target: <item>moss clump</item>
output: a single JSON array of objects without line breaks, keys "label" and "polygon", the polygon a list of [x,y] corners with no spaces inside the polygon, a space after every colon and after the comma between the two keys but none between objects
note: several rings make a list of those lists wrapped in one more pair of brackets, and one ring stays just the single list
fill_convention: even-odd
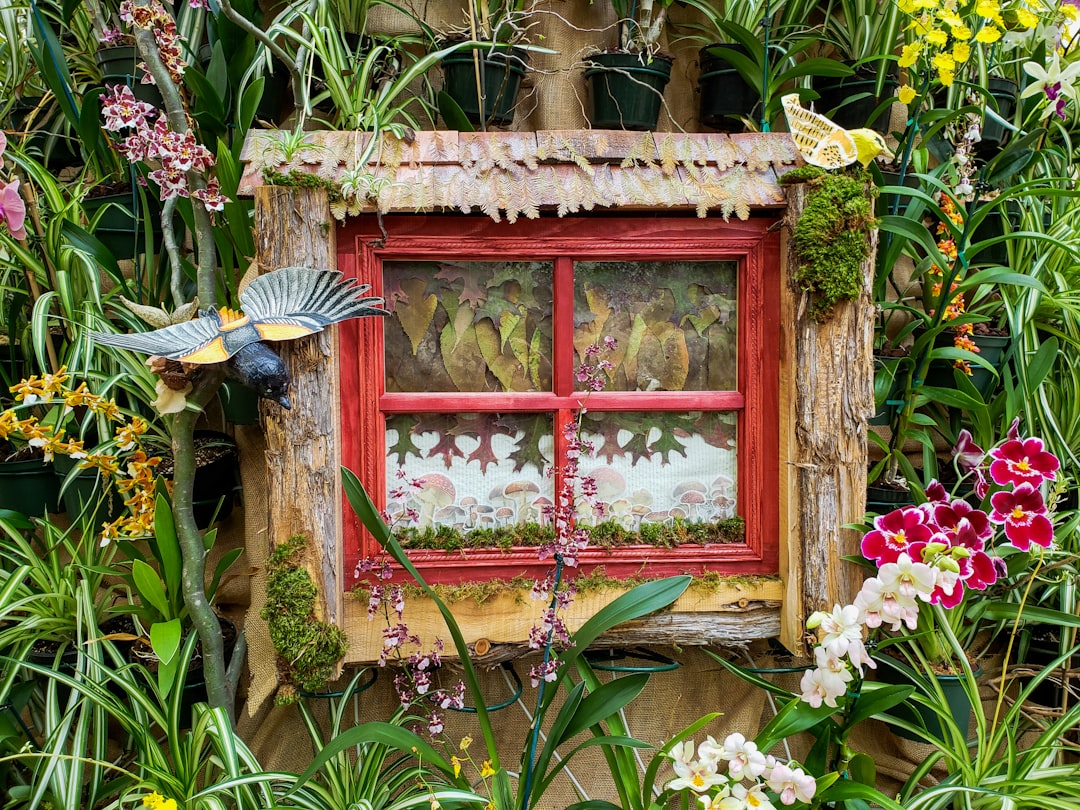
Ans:
[{"label": "moss clump", "polygon": [[286,186],[301,188],[323,189],[327,191],[331,202],[340,201],[342,197],[340,185],[323,177],[294,169],[287,173],[283,173],[271,167],[263,167],[262,174],[265,183],[269,185]]},{"label": "moss clump", "polygon": [[[688,544],[706,545],[743,542],[745,534],[745,524],[742,518],[734,517],[716,522],[691,522],[676,518],[671,525],[655,524],[643,524],[638,531],[627,529],[615,521],[606,521],[586,529],[594,546],[607,549],[643,544],[665,548]],[[534,523],[523,523],[505,527],[464,531],[444,525],[422,529],[409,528],[396,531],[394,535],[404,548],[438,550],[450,552],[472,549],[498,549],[508,551],[515,547],[537,547],[554,541],[553,529]]]},{"label": "moss clump", "polygon": [[830,316],[837,303],[858,297],[863,287],[862,265],[870,255],[869,231],[875,224],[872,205],[873,195],[863,177],[828,173],[816,167],[804,167],[783,176],[784,184],[804,182],[810,186],[805,209],[795,226],[793,241],[800,263],[794,277],[802,288],[813,295],[811,312],[816,319],[823,320]]},{"label": "moss clump", "polygon": [[296,536],[273,551],[268,564],[267,602],[259,615],[268,622],[271,640],[278,654],[279,690],[275,701],[280,705],[296,701],[297,690],[318,691],[334,676],[337,664],[347,651],[347,639],[342,629],[318,620],[314,614],[318,591],[308,572],[301,563],[307,540],[302,536]]}]

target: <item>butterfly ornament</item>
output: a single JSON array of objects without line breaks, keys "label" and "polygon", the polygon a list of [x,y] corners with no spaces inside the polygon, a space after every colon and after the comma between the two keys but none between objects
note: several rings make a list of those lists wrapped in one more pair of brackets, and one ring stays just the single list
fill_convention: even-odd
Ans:
[{"label": "butterfly ornament", "polygon": [[284,341],[315,334],[331,324],[352,318],[388,314],[382,307],[383,299],[364,295],[371,287],[343,279],[339,271],[286,267],[257,277],[238,295],[242,310],[212,309],[202,311],[197,318],[143,333],[126,334],[90,333],[93,342],[192,364],[228,363],[227,373],[252,388],[262,397],[276,402],[287,409],[292,407],[288,395],[289,375],[284,362],[262,341]]},{"label": "butterfly ornament", "polygon": [[858,161],[866,169],[878,154],[892,155],[882,135],[876,131],[866,128],[846,130],[822,115],[801,106],[798,94],[793,93],[783,96],[781,100],[790,133],[799,151],[807,163],[825,169],[840,169]]}]

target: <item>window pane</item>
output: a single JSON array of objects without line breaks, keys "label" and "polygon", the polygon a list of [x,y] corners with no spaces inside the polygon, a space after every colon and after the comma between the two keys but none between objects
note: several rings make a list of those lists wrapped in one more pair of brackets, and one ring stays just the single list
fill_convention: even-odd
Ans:
[{"label": "window pane", "polygon": [[[522,523],[546,523],[545,505],[552,505],[553,481],[546,474],[553,457],[552,415],[548,414],[483,414],[443,414],[397,415],[387,419],[387,509],[395,529],[446,526],[463,531],[504,527]],[[409,487],[411,481],[419,481],[419,487]]]},{"label": "window pane", "polygon": [[391,313],[385,324],[385,371],[387,392],[514,392],[551,390],[552,283],[554,266],[549,262],[464,262],[388,261],[383,264],[384,296]]},{"label": "window pane", "polygon": [[576,262],[575,267],[575,348],[581,361],[586,348],[608,336],[618,339],[618,350],[605,358],[615,364],[607,390],[688,391],[737,391],[737,261],[666,261],[662,262]]},{"label": "window pane", "polygon": [[[586,412],[582,436],[593,445],[593,459],[582,461],[582,471],[596,479],[598,501],[604,504],[605,520],[615,520],[627,529],[636,530],[649,523],[671,526],[677,517],[688,522],[710,522],[734,517],[737,512],[737,455],[736,450],[737,418],[734,413],[702,412],[680,413],[608,413]],[[581,517],[586,522],[597,519],[594,515]]]}]

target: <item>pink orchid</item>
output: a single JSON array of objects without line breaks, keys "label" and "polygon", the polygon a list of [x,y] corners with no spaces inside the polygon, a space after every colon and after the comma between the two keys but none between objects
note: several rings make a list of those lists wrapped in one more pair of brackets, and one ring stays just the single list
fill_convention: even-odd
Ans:
[{"label": "pink orchid", "polygon": [[974,441],[971,432],[964,428],[960,433],[952,452],[962,470],[969,471],[979,466],[985,457],[985,452]]},{"label": "pink orchid", "polygon": [[904,507],[878,517],[874,521],[875,528],[865,535],[861,544],[861,550],[865,558],[876,561],[880,567],[883,563],[895,562],[901,553],[908,551],[909,544],[929,540],[933,533],[931,529],[926,523],[926,516],[923,511],[916,507]]},{"label": "pink orchid", "polygon": [[1012,492],[1006,491],[997,492],[991,498],[993,510],[989,518],[995,523],[1004,524],[1006,536],[1014,546],[1023,551],[1027,551],[1032,543],[1048,548],[1053,540],[1054,532],[1052,523],[1046,515],[1047,510],[1040,492],[1029,483],[1020,483]]},{"label": "pink orchid", "polygon": [[1033,437],[1025,439],[1011,439],[989,453],[994,460],[990,466],[990,477],[999,485],[1013,484],[1018,485],[1026,483],[1036,487],[1044,480],[1054,480],[1056,472],[1060,465],[1056,456],[1044,450],[1044,445],[1041,439]]},{"label": "pink orchid", "polygon": [[24,225],[26,212],[24,203],[19,193],[19,178],[14,178],[7,184],[0,182],[0,219],[5,222],[12,237],[18,240],[25,240],[26,234]]},{"label": "pink orchid", "polygon": [[[965,522],[981,542],[992,538],[993,530],[988,517],[984,511],[975,508],[962,499],[957,499],[948,503],[934,505],[933,522],[937,524],[950,539],[959,532],[960,523]],[[980,542],[977,548],[982,549],[984,543]]]}]

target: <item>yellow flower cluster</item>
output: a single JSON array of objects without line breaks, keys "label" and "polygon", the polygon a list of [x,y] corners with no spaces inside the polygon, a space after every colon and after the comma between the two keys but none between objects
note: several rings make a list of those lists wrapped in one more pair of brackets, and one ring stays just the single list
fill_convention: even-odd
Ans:
[{"label": "yellow flower cluster", "polygon": [[[67,388],[69,376],[62,367],[57,373],[29,377],[9,389],[21,407],[62,404],[45,422],[33,415],[19,419],[19,406],[0,411],[0,441],[14,437],[42,450],[45,460],[50,462],[58,453],[78,460],[80,468],[98,470],[105,476],[114,478],[117,491],[126,494],[127,511],[113,522],[103,524],[102,542],[119,537],[143,537],[153,533],[155,494],[155,468],[161,461],[160,457],[147,455],[140,441],[149,428],[147,422],[137,415],[129,419],[114,401],[91,392],[83,381],[77,388]],[[131,454],[122,461],[125,475],[121,475],[121,459],[112,452],[87,452],[82,440],[66,440],[66,430],[58,425],[76,408],[84,408],[115,424],[113,445],[118,452]]]},{"label": "yellow flower cluster", "polygon": [[[1028,0],[1006,3],[1004,11],[1000,0],[899,0],[898,8],[912,19],[907,27],[913,34],[912,41],[905,45],[898,63],[900,68],[912,68],[921,58],[935,72],[940,83],[947,88],[952,85],[958,72],[972,57],[974,45],[991,45],[999,41],[1007,30],[1028,30],[1039,24],[1039,16],[1031,9]],[[899,100],[903,103],[910,103],[916,95],[914,88],[909,83],[900,89]],[[1031,0],[1039,4],[1043,0]]]},{"label": "yellow flower cluster", "polygon": [[156,792],[152,792],[142,798],[142,805],[149,810],[178,810],[177,802],[171,798],[166,798]]}]

